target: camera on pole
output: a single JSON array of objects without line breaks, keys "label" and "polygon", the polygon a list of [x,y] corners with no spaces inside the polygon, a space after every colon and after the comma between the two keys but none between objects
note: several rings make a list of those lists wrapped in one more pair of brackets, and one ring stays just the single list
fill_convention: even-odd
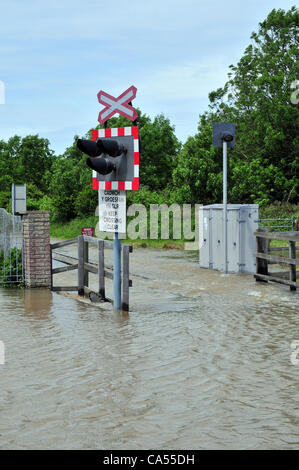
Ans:
[{"label": "camera on pole", "polygon": [[227,132],[223,132],[222,134],[221,132],[221,137],[223,141],[228,142],[232,142],[234,138],[234,137],[231,133]]},{"label": "camera on pole", "polygon": [[215,122],[214,124],[213,122],[213,127],[212,142],[213,146],[222,148],[223,146],[223,142],[227,142],[227,147],[232,148],[235,146],[235,127],[234,123],[224,122]]},{"label": "camera on pole", "polygon": [[226,122],[217,122],[213,124],[212,144],[216,147],[222,147],[223,151],[223,231],[224,247],[223,258],[224,273],[228,273],[228,255],[227,232],[227,148],[229,147],[233,148],[235,145],[235,124]]}]

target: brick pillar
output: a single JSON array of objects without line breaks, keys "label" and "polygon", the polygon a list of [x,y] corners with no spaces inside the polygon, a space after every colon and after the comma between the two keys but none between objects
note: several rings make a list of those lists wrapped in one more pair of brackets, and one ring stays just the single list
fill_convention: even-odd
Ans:
[{"label": "brick pillar", "polygon": [[23,232],[23,251],[25,283],[25,287],[33,288],[34,287],[51,287],[51,267],[50,244],[50,230],[49,211],[31,211],[25,213],[22,218]]}]

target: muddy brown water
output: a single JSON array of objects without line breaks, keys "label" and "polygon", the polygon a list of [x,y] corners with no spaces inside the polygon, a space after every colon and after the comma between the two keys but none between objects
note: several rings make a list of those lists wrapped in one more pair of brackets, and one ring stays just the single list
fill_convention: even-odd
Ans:
[{"label": "muddy brown water", "polygon": [[[131,270],[138,276],[132,276],[134,286],[131,290],[131,311],[129,315],[122,315],[41,289],[33,290],[0,290],[0,339],[6,346],[5,364],[0,366],[0,449],[230,449],[298,448],[299,442],[299,366],[291,363],[291,342],[299,339],[299,295],[282,286],[258,283],[250,275],[227,275],[199,268],[196,253],[139,249],[131,255]],[[68,285],[76,280],[76,272],[58,275],[56,285]],[[63,252],[74,253],[74,248],[68,247]],[[112,261],[110,253],[106,262]],[[91,274],[91,285],[95,282]]]}]

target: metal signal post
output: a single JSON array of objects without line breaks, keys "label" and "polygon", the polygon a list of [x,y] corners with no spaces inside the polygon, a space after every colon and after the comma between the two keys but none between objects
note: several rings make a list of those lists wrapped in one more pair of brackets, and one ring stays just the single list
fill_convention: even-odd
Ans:
[{"label": "metal signal post", "polygon": [[223,210],[224,232],[224,273],[227,273],[227,143],[224,139],[223,142]]},{"label": "metal signal post", "polygon": [[113,255],[113,276],[114,298],[114,309],[119,310],[121,309],[121,247],[120,240],[118,234],[118,232],[115,232],[114,236]]},{"label": "metal signal post", "polygon": [[213,123],[213,127],[212,144],[216,147],[222,147],[223,151],[223,245],[223,269],[224,273],[228,273],[228,254],[227,231],[227,147],[233,148],[235,144],[235,126],[233,123],[223,122],[217,122]]}]

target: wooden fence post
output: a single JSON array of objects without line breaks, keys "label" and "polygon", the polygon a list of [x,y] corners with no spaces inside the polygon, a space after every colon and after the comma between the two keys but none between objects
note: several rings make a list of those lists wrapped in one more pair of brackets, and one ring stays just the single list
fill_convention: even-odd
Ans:
[{"label": "wooden fence post", "polygon": [[99,240],[98,243],[98,277],[99,289],[99,293],[103,300],[105,300],[105,285],[104,264],[104,240]]},{"label": "wooden fence post", "polygon": [[[88,263],[89,259],[89,245],[87,241],[84,241],[84,263]],[[88,287],[89,285],[89,271],[84,269],[84,286]]]},{"label": "wooden fence post", "polygon": [[[289,258],[294,259],[296,259],[296,242],[294,241],[289,241]],[[292,281],[296,282],[296,266],[295,264],[291,264],[290,267],[290,281]],[[296,291],[296,287],[294,286],[290,286],[290,290],[292,291]]]},{"label": "wooden fence post", "polygon": [[[268,261],[264,259],[258,258],[256,258],[256,274],[268,275]],[[268,250],[268,246],[269,244],[267,239],[265,238],[260,237],[257,235],[256,237],[257,253],[263,253],[267,254]],[[264,280],[256,278],[256,281],[261,282],[267,282],[267,280]],[[261,228],[257,230],[259,231],[257,232],[265,232],[266,230]]]},{"label": "wooden fence post", "polygon": [[52,250],[51,243],[50,245],[50,258],[51,274],[51,282],[50,286],[52,292],[53,290],[53,263]]},{"label": "wooden fence post", "polygon": [[81,236],[78,236],[78,295],[83,296],[84,296],[84,238],[81,234]]},{"label": "wooden fence post", "polygon": [[[105,286],[105,277],[113,281],[113,274],[109,270],[105,270],[104,257],[104,250],[105,246],[111,247],[112,243],[107,241],[81,235],[73,239],[56,243],[51,245],[51,251],[52,259],[65,263],[68,265],[51,270],[51,275],[73,270],[78,269],[78,282],[77,286],[62,286],[64,287],[53,286],[53,278],[52,281],[52,291],[77,291],[79,296],[83,296],[89,294],[90,300],[94,302],[99,302],[104,301],[113,303],[113,300],[106,297]],[[132,280],[129,279],[129,255],[132,251],[132,246],[123,245],[123,272],[122,285],[123,295],[120,307],[125,311],[129,311],[129,288],[132,287]],[[54,249],[69,245],[74,243],[78,243],[78,263],[74,262],[74,257],[59,253],[55,253]],[[86,247],[87,242],[97,245],[98,251],[98,266],[93,266],[97,263],[88,260],[88,250]],[[87,283],[86,271],[90,272],[98,276],[98,287],[95,292],[88,288]],[[65,258],[69,258],[68,262]]]}]

